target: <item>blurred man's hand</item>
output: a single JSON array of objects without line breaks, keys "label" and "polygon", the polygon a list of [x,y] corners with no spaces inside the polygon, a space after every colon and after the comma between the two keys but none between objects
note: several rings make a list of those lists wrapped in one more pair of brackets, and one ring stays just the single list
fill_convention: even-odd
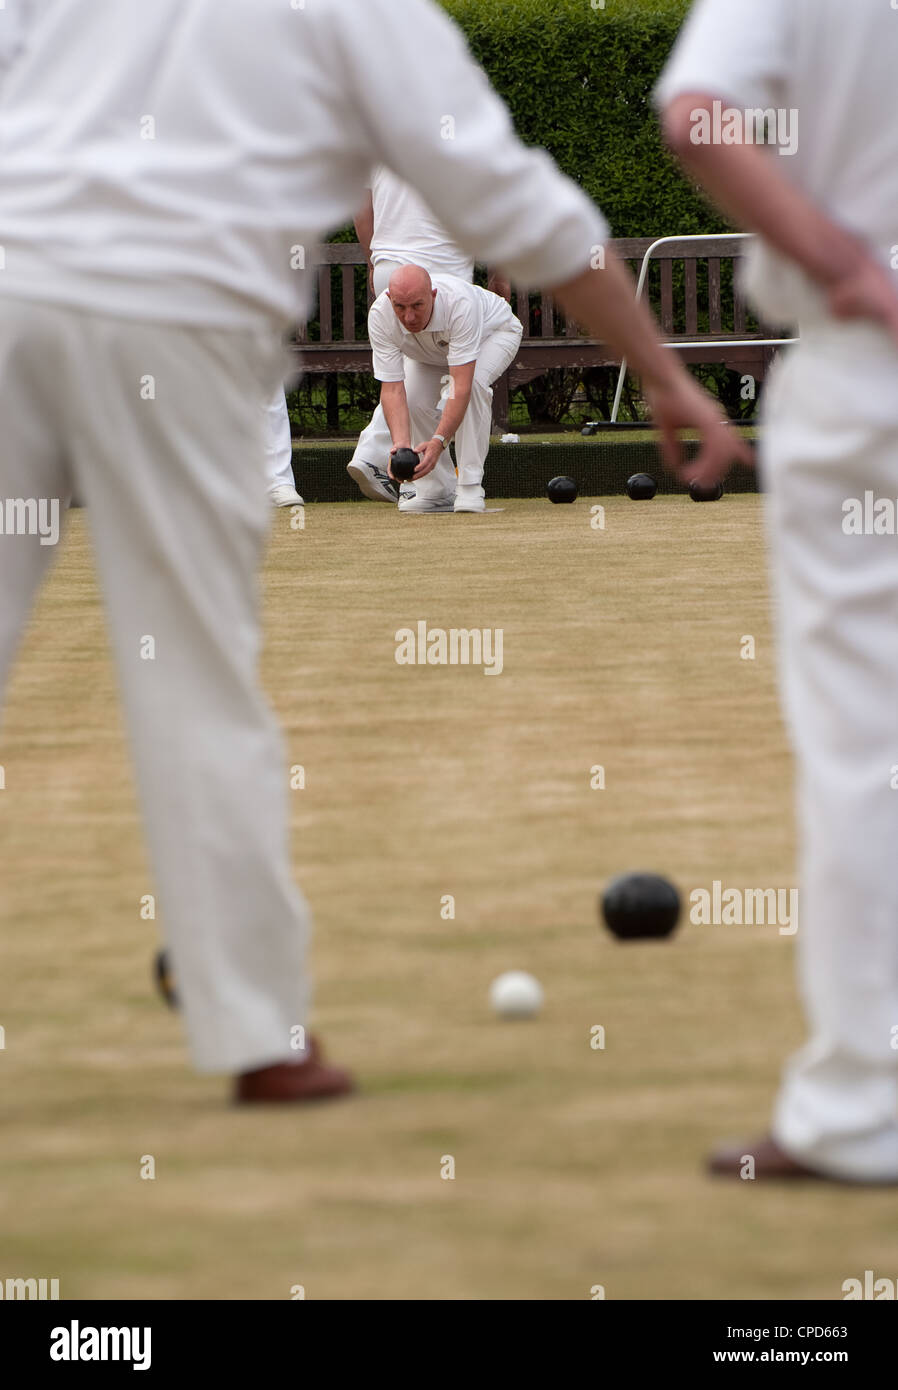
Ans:
[{"label": "blurred man's hand", "polygon": [[493,293],[511,303],[511,284],[508,278],[500,272],[490,274],[486,288]]},{"label": "blurred man's hand", "polygon": [[888,331],[898,345],[898,287],[894,276],[870,256],[865,255],[858,263],[846,269],[844,274],[828,287],[827,295],[831,314],[840,319],[865,319],[879,324]]},{"label": "blurred man's hand", "polygon": [[[654,422],[661,434],[659,444],[665,466],[685,482],[697,481],[705,486],[722,481],[734,463],[753,466],[753,451],[738,434],[716,402],[684,371],[681,378],[667,386],[646,388],[646,396]],[[699,453],[693,460],[686,462],[679,432],[684,429],[697,430],[701,439]]]}]

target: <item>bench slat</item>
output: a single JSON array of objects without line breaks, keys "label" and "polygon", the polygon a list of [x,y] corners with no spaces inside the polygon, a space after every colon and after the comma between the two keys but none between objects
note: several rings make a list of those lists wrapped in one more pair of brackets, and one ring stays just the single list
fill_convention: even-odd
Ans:
[{"label": "bench slat", "polygon": [[738,286],[734,284],[734,332],[737,337],[744,337],[746,325],[746,304],[744,299],[739,291]]},{"label": "bench slat", "polygon": [[712,334],[721,332],[721,282],[720,259],[712,256],[708,261],[709,303],[709,329]]},{"label": "bench slat", "polygon": [[[713,237],[706,240],[700,251],[687,238],[677,238],[657,248],[653,255],[653,260],[676,259],[698,255],[712,255],[727,259],[731,257],[740,258],[745,254],[745,243],[734,243],[726,241],[723,237]],[[365,254],[359,243],[326,243],[315,245],[312,259],[315,265],[338,265],[349,264],[360,265],[366,262]],[[657,238],[621,238],[609,240],[606,244],[620,259],[641,262],[645,252]]]},{"label": "bench slat", "polygon": [[695,260],[685,260],[685,330],[687,335],[693,335],[697,333],[698,314],[697,297],[697,264]]},{"label": "bench slat", "polygon": [[331,280],[330,266],[324,265],[319,268],[319,300],[320,342],[325,343],[331,343],[333,339]]},{"label": "bench slat", "polygon": [[663,332],[668,335],[672,334],[674,330],[673,299],[673,262],[669,259],[661,261],[661,324]]},{"label": "bench slat", "polygon": [[541,297],[541,332],[540,337],[545,338],[555,338],[554,325],[554,303],[551,297],[544,293]]},{"label": "bench slat", "polygon": [[[652,263],[669,259],[679,260],[690,257],[705,257],[710,255],[724,259],[740,258],[746,254],[744,242],[732,243],[721,236],[705,238],[701,247],[686,237],[675,238],[656,248],[652,254]],[[657,238],[622,238],[609,241],[607,245],[619,258],[641,263],[645,253]]]},{"label": "bench slat", "polygon": [[315,247],[315,264],[320,265],[366,264],[366,255],[360,243],[355,242],[351,243],[320,244]]},{"label": "bench slat", "polygon": [[343,329],[343,341],[352,342],[356,340],[355,287],[355,270],[353,266],[344,264],[342,268]]}]

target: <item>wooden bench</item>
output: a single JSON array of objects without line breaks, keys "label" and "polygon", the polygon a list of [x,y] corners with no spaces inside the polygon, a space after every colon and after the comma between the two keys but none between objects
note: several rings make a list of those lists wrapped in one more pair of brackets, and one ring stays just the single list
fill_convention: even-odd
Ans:
[{"label": "wooden bench", "polygon": [[[704,240],[699,251],[687,242],[671,242],[655,250],[645,294],[659,321],[666,343],[690,343],[678,351],[685,362],[704,365],[719,364],[762,381],[776,349],[760,341],[770,336],[752,317],[735,285],[734,265],[744,253],[744,242]],[[317,246],[314,259],[318,280],[318,318],[297,331],[295,348],[306,374],[372,372],[372,359],[365,319],[371,300],[364,249],[356,242]],[[553,368],[581,369],[617,365],[618,360],[603,342],[589,337],[555,305],[550,294],[525,293],[512,288],[512,305],[524,324],[524,335],[516,361],[495,387],[494,413],[498,426],[506,425],[510,391]],[[611,240],[609,244],[636,274],[653,238]],[[745,347],[743,340],[760,340]]]}]

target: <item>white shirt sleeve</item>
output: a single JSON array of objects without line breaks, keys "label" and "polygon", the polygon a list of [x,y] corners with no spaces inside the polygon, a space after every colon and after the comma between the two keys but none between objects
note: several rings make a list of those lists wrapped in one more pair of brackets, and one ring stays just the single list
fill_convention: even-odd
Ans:
[{"label": "white shirt sleeve", "polygon": [[358,4],[350,0],[332,0],[326,14],[328,68],[339,71],[332,98],[341,104],[343,121],[352,107],[360,137],[369,143],[375,156],[414,187],[460,247],[472,256],[501,267],[519,283],[554,287],[588,269],[596,250],[610,235],[606,221],[585,194],[559,171],[545,152],[525,148],[514,132],[509,113],[469,53],[459,29],[429,0],[365,0],[363,24]]},{"label": "white shirt sleeve", "polygon": [[4,78],[7,72],[13,65],[24,47],[26,24],[29,18],[29,9],[24,0],[7,0],[0,8],[0,82]]},{"label": "white shirt sleeve", "polygon": [[696,0],[654,91],[654,103],[662,108],[684,93],[698,92],[733,102],[745,109],[782,105],[784,84],[795,49],[792,34],[794,15],[793,0]]},{"label": "white shirt sleeve", "polygon": [[388,297],[384,294],[372,304],[369,314],[368,323],[369,337],[373,354],[373,372],[375,379],[381,382],[402,382],[405,378],[404,360],[400,349],[394,337],[390,332],[385,315],[395,316]]},{"label": "white shirt sleeve", "polygon": [[482,307],[477,299],[472,296],[458,301],[452,310],[449,323],[449,346],[447,360],[450,368],[470,363],[476,360],[482,347],[484,314]]}]

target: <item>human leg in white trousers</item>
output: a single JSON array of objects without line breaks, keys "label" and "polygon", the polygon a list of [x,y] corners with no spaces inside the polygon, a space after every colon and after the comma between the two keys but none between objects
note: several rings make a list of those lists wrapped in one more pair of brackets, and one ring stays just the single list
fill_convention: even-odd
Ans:
[{"label": "human leg in white trousers", "polygon": [[[898,1181],[898,874],[894,871],[898,841],[898,793],[892,787],[898,753],[898,544],[894,535],[850,535],[843,528],[845,498],[898,496],[898,354],[879,333],[839,325],[816,344],[808,338],[779,366],[768,389],[765,464],[785,706],[797,759],[801,868],[798,935],[799,975],[811,1039],[788,1064],[775,1111],[773,1138],[789,1156],[825,1174],[856,1180]],[[859,359],[865,342],[873,346],[866,372],[861,358],[856,394],[845,379],[846,366]],[[885,362],[894,365],[892,389],[877,392],[870,383]],[[869,423],[874,400],[884,412],[877,424]]]},{"label": "human leg in white trousers", "polygon": [[274,395],[265,405],[266,427],[265,458],[269,497],[272,504],[277,507],[303,505],[303,500],[296,489],[292,463],[293,453],[291,429],[284,387],[279,384]]},{"label": "human leg in white trousers", "polygon": [[478,355],[470,404],[456,436],[455,447],[458,472],[458,484],[455,511],[483,511],[484,491],[482,485],[492,426],[493,384],[510,366],[518,352],[523,332],[521,323],[516,321],[512,328],[500,330],[485,340]]},{"label": "human leg in white trousers", "polygon": [[[516,327],[496,332],[484,341],[477,359],[470,403],[455,438],[458,473],[451,504],[455,511],[483,511],[485,507],[482,482],[492,426],[493,383],[509,368],[518,351],[524,328],[517,322]],[[441,417],[449,370],[405,360],[406,388],[414,443],[421,443],[432,437]],[[450,489],[446,468],[451,468],[448,450],[444,451],[434,472],[416,481],[416,500],[400,503],[400,510],[423,510],[429,500],[437,506]]]},{"label": "human leg in white trousers", "polygon": [[[399,488],[386,472],[392,447],[392,440],[382,407],[378,405],[371,420],[360,436],[352,459],[347,466],[347,470],[365,496],[373,500],[395,504],[399,498]],[[387,289],[393,273],[400,268],[401,263],[380,261],[374,268],[374,292],[376,298]],[[413,496],[414,487],[404,484],[401,491],[404,496]]]},{"label": "human leg in white trousers", "polygon": [[[404,357],[405,385],[413,445],[431,438],[442,414],[444,393],[449,389],[448,372],[441,367],[422,363]],[[435,468],[426,476],[415,481],[415,492],[400,499],[399,510],[405,512],[451,511],[454,505],[457,483],[456,473],[449,449],[444,448]]]},{"label": "human leg in white trousers", "polygon": [[[151,857],[194,1062],[200,1070],[271,1076],[323,1073],[321,1095],[348,1089],[348,1077],[294,1052],[295,1028],[305,1025],[309,994],[305,963],[306,910],[289,872],[286,758],[256,676],[259,641],[257,574],[267,534],[268,511],[263,486],[260,400],[272,393],[281,362],[280,348],[269,336],[138,324],[7,299],[0,320],[0,495],[66,497],[74,483],[87,504],[122,689]],[[51,552],[33,537],[0,540],[0,686],[5,686],[14,650]],[[265,1095],[247,1089],[242,1099],[305,1099],[312,1094],[279,1083]],[[156,380],[155,402],[140,402],[132,385],[149,371]]]}]

